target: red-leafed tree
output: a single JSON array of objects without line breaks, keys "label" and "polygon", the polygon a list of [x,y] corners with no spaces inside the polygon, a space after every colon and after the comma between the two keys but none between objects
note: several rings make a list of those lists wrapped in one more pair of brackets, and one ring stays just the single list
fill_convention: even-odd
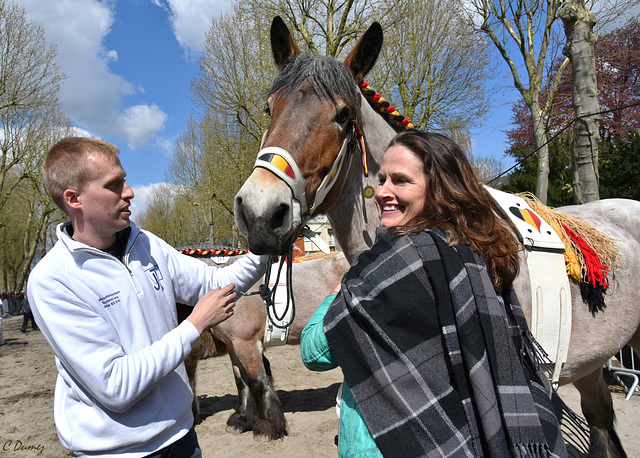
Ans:
[{"label": "red-leafed tree", "polygon": [[[628,164],[612,164],[609,158],[614,150],[627,142],[629,133],[640,130],[640,35],[640,20],[632,19],[622,27],[600,36],[596,45],[596,66],[600,109],[602,113],[599,125],[600,141],[600,163],[607,162],[607,168],[600,174],[601,188],[609,190],[602,197],[616,196],[615,183],[608,182],[611,167],[629,168]],[[573,121],[572,96],[573,84],[571,68],[564,71],[551,115],[544,120],[548,127],[551,165],[548,203],[553,206],[570,203],[572,191],[571,176],[571,140],[573,133]],[[506,132],[510,147],[505,153],[521,161],[531,154],[528,161],[522,162],[512,174],[510,184],[504,187],[512,191],[534,191],[536,170],[531,165],[536,158],[532,124],[529,111],[523,101],[512,107],[512,123],[514,127]],[[548,87],[541,92],[541,104],[547,101]],[[556,69],[563,61],[557,60]]]},{"label": "red-leafed tree", "polygon": [[600,103],[603,113],[600,123],[600,135],[601,141],[613,141],[616,136],[626,140],[628,132],[640,129],[640,98],[640,23],[639,19],[633,19],[623,27],[599,38],[596,48],[599,96]]}]

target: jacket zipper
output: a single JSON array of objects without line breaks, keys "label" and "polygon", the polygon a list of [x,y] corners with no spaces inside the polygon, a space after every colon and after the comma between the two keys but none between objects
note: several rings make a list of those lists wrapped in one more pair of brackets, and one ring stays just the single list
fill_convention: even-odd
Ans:
[{"label": "jacket zipper", "polygon": [[123,257],[122,263],[125,267],[129,273],[131,281],[137,294],[140,295],[142,291],[132,271],[129,267],[129,257],[135,243],[136,243],[137,239],[140,234],[139,230],[135,236],[134,240],[131,243],[128,249]]}]

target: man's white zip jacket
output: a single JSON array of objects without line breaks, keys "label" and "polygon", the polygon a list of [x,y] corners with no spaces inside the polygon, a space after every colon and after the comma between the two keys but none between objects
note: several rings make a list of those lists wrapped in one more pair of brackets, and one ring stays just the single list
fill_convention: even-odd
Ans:
[{"label": "man's white zip jacket", "polygon": [[160,449],[184,436],[194,424],[191,410],[192,394],[183,362],[199,337],[198,330],[188,321],[177,323],[176,302],[193,305],[210,290],[234,282],[237,291],[246,291],[263,275],[268,257],[249,254],[229,266],[217,269],[180,253],[153,234],[139,229],[133,224],[123,260],[74,240],[69,236],[70,222],[57,227],[58,242],[33,270],[28,281],[28,295],[37,323],[54,351],[58,373],[54,402],[54,418],[61,443],[75,456],[90,455],[140,457]]}]

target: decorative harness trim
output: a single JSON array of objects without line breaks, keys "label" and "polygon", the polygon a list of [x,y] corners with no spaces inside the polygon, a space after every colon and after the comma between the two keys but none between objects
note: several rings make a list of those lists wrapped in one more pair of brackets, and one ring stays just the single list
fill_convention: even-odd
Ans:
[{"label": "decorative harness trim", "polygon": [[260,150],[255,163],[254,168],[260,167],[268,170],[284,181],[291,190],[293,194],[294,199],[298,201],[301,207],[301,214],[307,211],[307,207],[305,185],[305,180],[296,162],[289,152],[279,147],[267,147]]},{"label": "decorative harness trim", "polygon": [[194,257],[201,257],[224,256],[232,256],[241,255],[249,253],[249,250],[226,248],[200,249],[201,248],[188,248],[179,250],[180,253]]},{"label": "decorative harness trim", "polygon": [[[312,202],[307,202],[306,189],[306,182],[295,160],[289,152],[279,147],[270,147],[262,148],[258,153],[254,168],[259,167],[269,170],[286,183],[293,193],[293,197],[301,206],[301,215],[306,213],[310,214],[323,203],[326,197],[335,184],[340,173],[347,153],[351,135],[347,135],[336,158],[328,172],[323,179]],[[355,120],[351,120],[356,137],[360,140],[360,144],[363,151],[363,161],[365,169],[365,176],[367,173],[366,158],[364,147],[364,141],[362,133]],[[309,217],[303,220],[303,225]]]},{"label": "decorative harness trim", "polygon": [[398,132],[399,132],[405,129],[410,129],[414,127],[412,123],[408,119],[403,116],[380,95],[373,90],[366,81],[364,81],[358,85],[362,93],[365,98],[373,108],[383,114],[389,124]]}]

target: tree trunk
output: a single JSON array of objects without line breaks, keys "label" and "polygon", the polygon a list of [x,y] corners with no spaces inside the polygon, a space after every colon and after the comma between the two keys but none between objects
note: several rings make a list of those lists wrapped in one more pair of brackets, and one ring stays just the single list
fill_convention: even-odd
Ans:
[{"label": "tree trunk", "polygon": [[574,131],[573,151],[574,189],[574,203],[579,204],[599,199],[598,152],[599,120],[599,107],[595,59],[595,44],[598,38],[593,32],[593,27],[596,22],[595,15],[587,9],[583,0],[567,0],[560,10],[559,15],[563,22],[567,39],[567,44],[562,52],[571,60],[573,76],[573,103],[576,120]]},{"label": "tree trunk", "polygon": [[547,204],[549,173],[550,169],[549,162],[549,151],[547,143],[547,135],[541,110],[536,101],[529,107],[531,112],[534,138],[536,147],[538,148],[538,165],[535,196],[544,204]]}]

